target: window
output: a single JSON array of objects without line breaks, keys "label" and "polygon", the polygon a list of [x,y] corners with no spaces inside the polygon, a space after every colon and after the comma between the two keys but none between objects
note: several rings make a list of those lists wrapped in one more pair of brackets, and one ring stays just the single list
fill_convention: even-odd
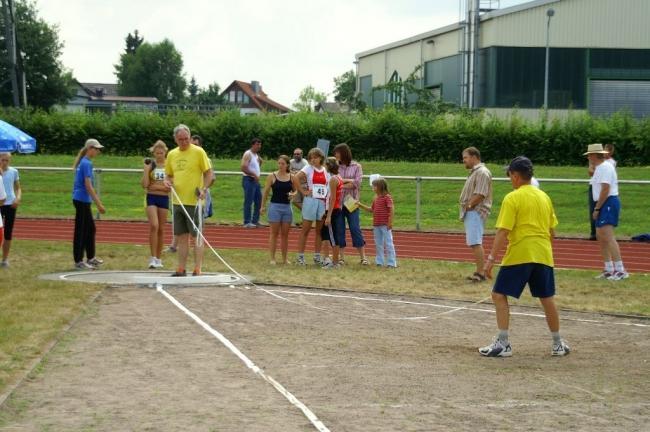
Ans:
[{"label": "window", "polygon": [[243,101],[243,93],[240,89],[238,92],[237,90],[237,101],[238,103],[242,103]]},{"label": "window", "polygon": [[243,104],[249,104],[250,102],[250,100],[247,94],[244,93],[243,96]]},{"label": "window", "polygon": [[229,100],[231,103],[235,103],[236,101],[236,92],[235,90],[231,90],[229,93]]}]

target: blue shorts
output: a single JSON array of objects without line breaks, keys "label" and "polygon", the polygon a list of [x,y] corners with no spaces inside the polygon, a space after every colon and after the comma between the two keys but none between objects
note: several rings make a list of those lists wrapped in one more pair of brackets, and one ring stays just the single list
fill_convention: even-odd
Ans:
[{"label": "blue shorts", "polygon": [[156,195],[152,194],[146,194],[146,203],[147,207],[152,206],[165,209],[169,209],[169,196]]},{"label": "blue shorts", "polygon": [[318,221],[322,219],[325,212],[325,201],[308,196],[305,196],[303,200],[302,213],[302,219],[308,221]]},{"label": "blue shorts", "polygon": [[465,213],[463,220],[465,228],[466,236],[466,242],[467,246],[473,246],[482,244],[482,239],[484,232],[484,221],[478,212],[473,210],[470,210]]},{"label": "blue shorts", "polygon": [[287,223],[291,224],[292,220],[292,213],[291,209],[290,204],[275,203],[271,202],[268,209],[268,221],[271,223]]},{"label": "blue shorts", "polygon": [[544,298],[555,296],[554,269],[546,265],[537,263],[522,264],[507,266],[502,266],[499,272],[492,291],[504,295],[519,298],[526,284],[528,284],[533,297]]},{"label": "blue shorts", "polygon": [[595,226],[598,228],[602,227],[606,225],[611,225],[615,227],[618,225],[621,205],[618,196],[609,196],[603,204],[595,221]]},{"label": "blue shorts", "polygon": [[321,231],[321,239],[324,241],[329,241],[332,246],[342,246],[345,242],[345,223],[343,215],[343,211],[340,209],[334,209],[332,213],[331,221],[331,225],[327,226],[323,224]]}]

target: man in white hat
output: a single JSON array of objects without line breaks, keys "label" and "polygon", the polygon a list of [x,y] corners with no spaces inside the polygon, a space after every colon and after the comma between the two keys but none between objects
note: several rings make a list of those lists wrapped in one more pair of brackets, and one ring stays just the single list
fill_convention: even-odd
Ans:
[{"label": "man in white hat", "polygon": [[618,224],[619,215],[621,206],[618,196],[618,182],[616,170],[613,164],[605,163],[605,155],[609,153],[601,144],[590,144],[584,155],[588,157],[590,165],[595,167],[590,183],[592,190],[592,197],[595,202],[592,218],[595,222],[597,238],[599,242],[604,261],[604,271],[596,278],[605,278],[610,280],[617,281],[628,278],[629,274],[625,271],[620,252],[619,246],[615,238],[614,229]]}]

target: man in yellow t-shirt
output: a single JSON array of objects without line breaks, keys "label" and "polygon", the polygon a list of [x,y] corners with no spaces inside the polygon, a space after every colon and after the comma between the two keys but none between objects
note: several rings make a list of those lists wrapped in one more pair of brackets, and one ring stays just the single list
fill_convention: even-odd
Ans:
[{"label": "man in yellow t-shirt", "polygon": [[492,290],[492,299],[495,305],[497,322],[499,333],[492,344],[478,349],[481,355],[492,357],[508,357],[512,355],[512,348],[508,339],[509,319],[509,311],[508,296],[519,298],[526,284],[528,284],[532,295],[540,299],[553,340],[551,352],[553,356],[563,356],[569,353],[570,349],[559,333],[559,315],[554,302],[555,288],[553,267],[554,265],[551,241],[558,223],[551,200],[544,192],[530,184],[533,173],[533,163],[522,155],[512,160],[508,168],[508,172],[514,191],[505,195],[496,224],[497,231],[491,251],[485,263],[485,273],[490,277],[496,255],[507,241],[508,245],[502,261],[502,265]]},{"label": "man in yellow t-shirt", "polygon": [[[168,153],[165,166],[166,183],[175,190],[172,194],[174,226],[173,225],[174,234],[177,238],[178,258],[178,266],[176,272],[171,276],[186,276],[186,266],[188,254],[188,240],[190,235],[196,237],[198,233],[195,227],[200,226],[202,215],[196,208],[198,201],[205,198],[207,188],[212,183],[213,177],[210,160],[204,150],[190,142],[191,134],[187,126],[180,124],[174,128],[174,139],[178,147]],[[203,256],[203,247],[201,242],[197,242],[194,252],[195,267],[193,273],[194,277],[200,275]]]}]

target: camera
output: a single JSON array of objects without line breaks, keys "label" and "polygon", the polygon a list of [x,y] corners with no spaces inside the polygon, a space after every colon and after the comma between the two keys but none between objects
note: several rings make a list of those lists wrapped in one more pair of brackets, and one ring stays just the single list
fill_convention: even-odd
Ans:
[{"label": "camera", "polygon": [[152,171],[156,166],[154,161],[150,158],[145,158],[144,160],[144,164],[148,165],[152,165],[151,166]]}]

